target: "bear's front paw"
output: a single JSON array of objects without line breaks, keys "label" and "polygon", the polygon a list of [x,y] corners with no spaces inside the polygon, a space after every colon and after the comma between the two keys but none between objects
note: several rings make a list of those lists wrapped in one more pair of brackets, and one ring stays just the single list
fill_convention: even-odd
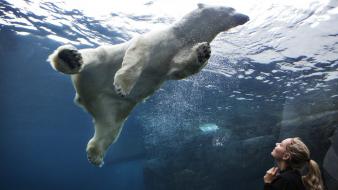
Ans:
[{"label": "bear's front paw", "polygon": [[197,55],[198,61],[200,64],[204,64],[210,57],[211,53],[211,49],[209,43],[207,42],[201,42],[203,43],[199,43],[196,50],[197,51]]},{"label": "bear's front paw", "polygon": [[114,79],[114,83],[115,91],[119,96],[123,97],[127,96],[130,92],[132,88],[131,84],[132,76],[128,76],[128,74],[122,71],[118,71],[115,75]]},{"label": "bear's front paw", "polygon": [[87,157],[89,162],[94,165],[98,167],[102,167],[104,163],[103,158],[103,154],[99,149],[97,146],[89,146],[87,149]]},{"label": "bear's front paw", "polygon": [[74,74],[79,72],[83,63],[83,60],[81,54],[75,49],[61,49],[58,54],[59,62],[60,66],[59,66],[58,70],[67,74]]},{"label": "bear's front paw", "polygon": [[114,85],[115,91],[117,94],[118,95],[122,97],[125,97],[127,94],[120,85],[120,83],[119,83],[115,81],[114,80]]}]

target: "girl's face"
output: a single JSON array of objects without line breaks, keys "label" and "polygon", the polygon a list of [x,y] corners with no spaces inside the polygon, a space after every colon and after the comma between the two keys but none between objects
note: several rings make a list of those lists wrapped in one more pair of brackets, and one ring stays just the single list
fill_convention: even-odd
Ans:
[{"label": "girl's face", "polygon": [[286,146],[290,144],[291,144],[292,140],[293,139],[290,138],[286,139],[279,143],[276,143],[276,146],[271,153],[272,156],[277,160],[287,160],[289,157],[288,153],[287,155],[286,152]]}]

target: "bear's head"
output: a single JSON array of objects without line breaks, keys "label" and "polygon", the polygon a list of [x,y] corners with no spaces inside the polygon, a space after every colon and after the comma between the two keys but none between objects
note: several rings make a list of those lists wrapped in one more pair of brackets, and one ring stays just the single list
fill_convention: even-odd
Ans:
[{"label": "bear's head", "polygon": [[234,8],[222,6],[211,6],[203,4],[199,3],[201,4],[198,4],[198,9],[194,11],[193,12],[195,16],[200,17],[201,24],[204,24],[209,26],[212,25],[219,28],[220,32],[225,31],[229,29],[245,23],[249,21],[249,17],[246,15],[236,12]]},{"label": "bear's head", "polygon": [[221,32],[226,31],[231,28],[241,25],[249,21],[249,17],[243,14],[236,12],[234,8],[229,7],[219,6],[211,6],[203,4],[198,4],[198,8],[194,10],[186,15],[179,21],[173,26],[176,36],[183,38],[186,43],[190,41],[195,42],[201,42],[205,41],[209,42],[213,40],[215,36]]}]

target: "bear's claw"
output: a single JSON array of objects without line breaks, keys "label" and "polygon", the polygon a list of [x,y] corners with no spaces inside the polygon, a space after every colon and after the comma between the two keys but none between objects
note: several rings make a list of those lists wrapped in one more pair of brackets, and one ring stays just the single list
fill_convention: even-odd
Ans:
[{"label": "bear's claw", "polygon": [[200,64],[204,64],[210,57],[211,53],[211,49],[209,43],[205,42],[202,43],[201,42],[197,48],[197,55],[198,61]]},{"label": "bear's claw", "polygon": [[124,73],[116,73],[115,76],[113,85],[114,85],[115,90],[116,94],[122,97],[126,97],[130,92],[130,86],[128,86],[130,78],[131,77],[124,77],[127,75]]},{"label": "bear's claw", "polygon": [[70,74],[77,73],[81,68],[82,63],[83,65],[83,60],[81,54],[75,49],[62,49],[58,54],[59,59],[61,59],[66,65],[64,66],[68,67],[68,73],[72,73]]},{"label": "bear's claw", "polygon": [[104,163],[103,158],[103,156],[98,149],[94,147],[91,147],[87,149],[87,157],[89,162],[94,165],[98,167],[102,167]]},{"label": "bear's claw", "polygon": [[126,96],[126,94],[120,86],[116,84],[114,84],[115,90],[115,91],[119,96],[124,97]]}]

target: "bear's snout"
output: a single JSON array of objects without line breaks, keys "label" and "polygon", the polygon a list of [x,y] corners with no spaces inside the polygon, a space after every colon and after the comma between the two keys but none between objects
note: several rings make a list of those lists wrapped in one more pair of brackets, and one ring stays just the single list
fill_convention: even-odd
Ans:
[{"label": "bear's snout", "polygon": [[241,25],[249,21],[249,17],[246,15],[239,13],[235,13],[233,19],[234,19],[236,24]]}]

